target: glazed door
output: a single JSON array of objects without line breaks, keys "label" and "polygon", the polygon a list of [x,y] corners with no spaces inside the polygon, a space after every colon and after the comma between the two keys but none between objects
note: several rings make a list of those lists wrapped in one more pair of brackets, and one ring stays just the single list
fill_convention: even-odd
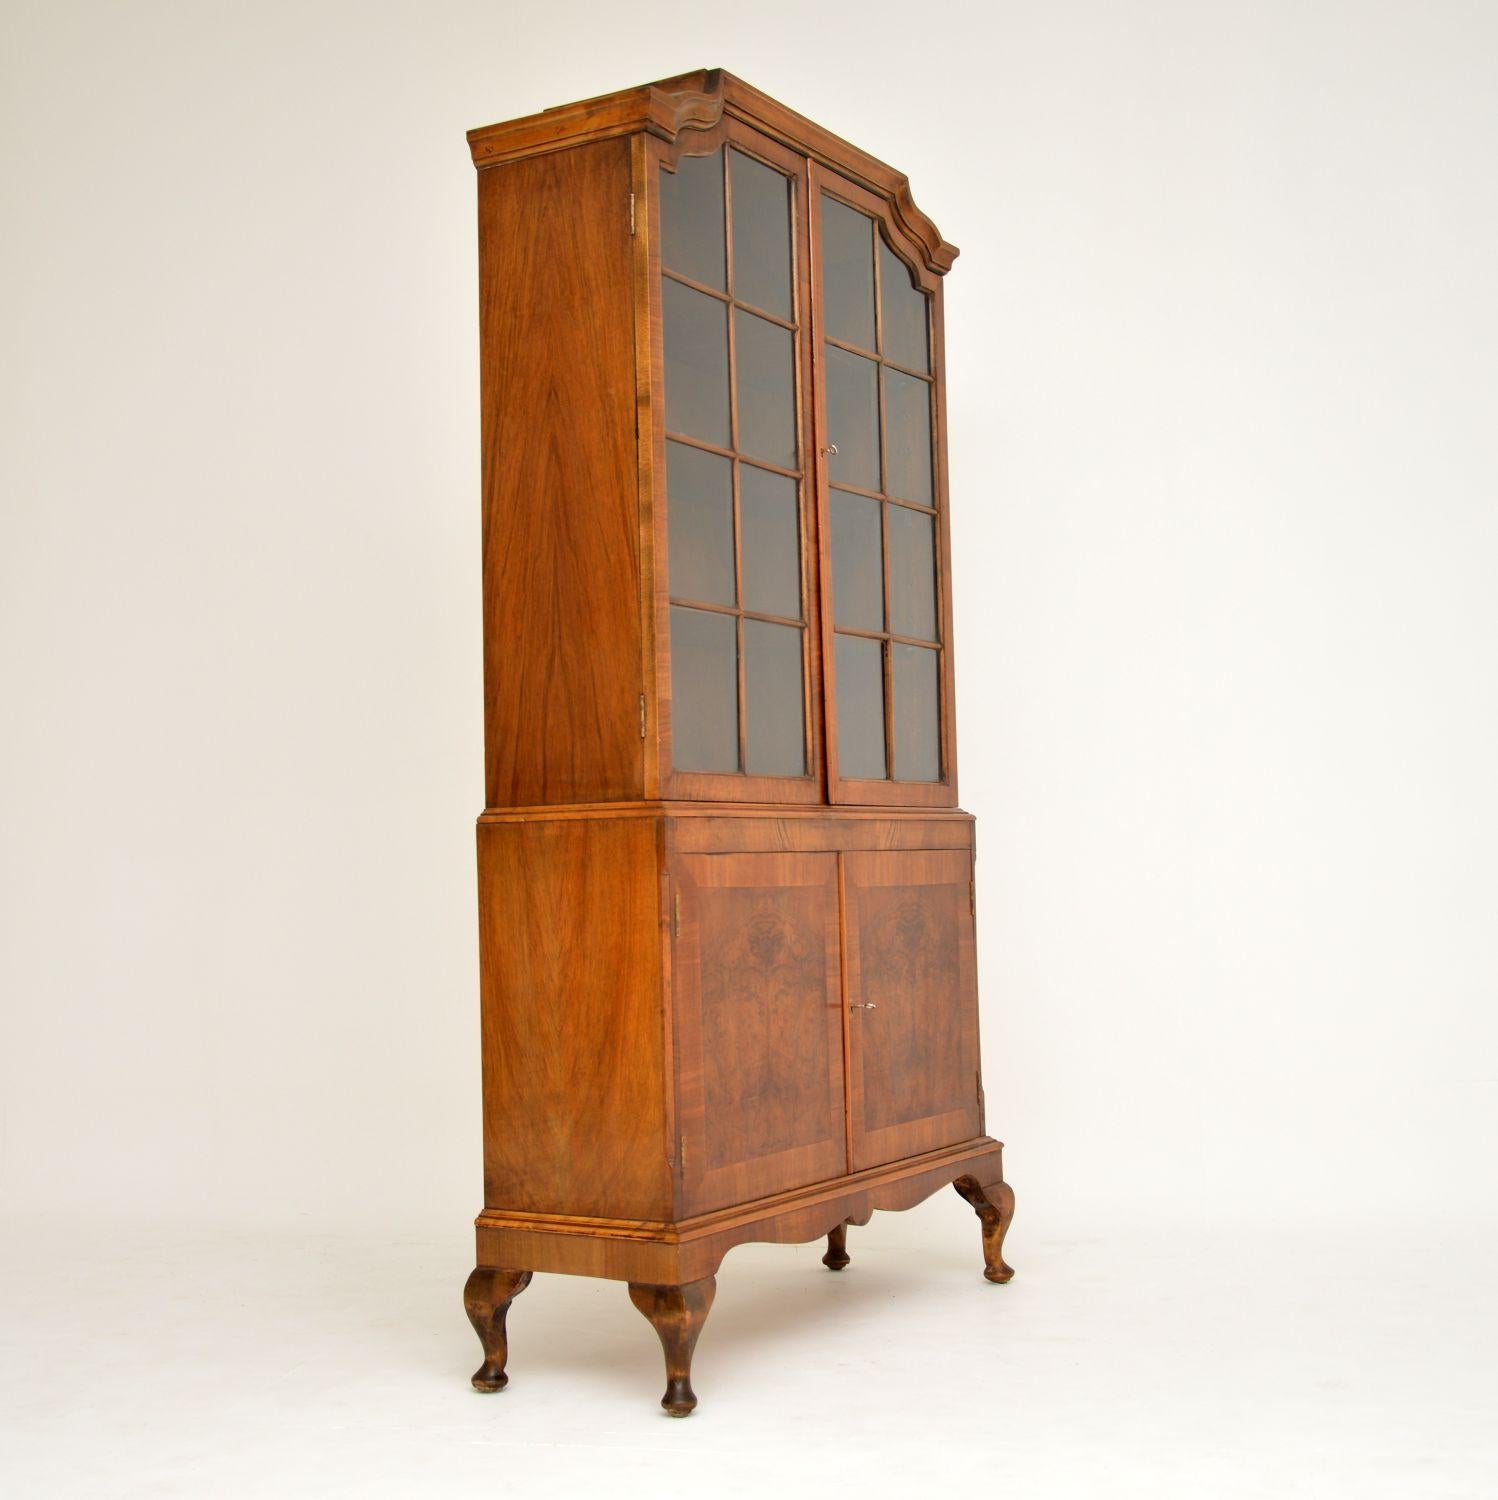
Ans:
[{"label": "glazed door", "polygon": [[815,504],[810,467],[810,362],[806,160],[731,120],[708,132],[686,132],[677,147],[654,143],[648,161],[649,223],[657,228],[645,261],[652,329],[650,396],[654,412],[649,489],[658,572],[655,618],[662,788],[665,796],[805,803],[822,800],[820,642],[816,627]]},{"label": "glazed door", "polygon": [[975,950],[970,855],[965,849],[910,852],[854,852],[844,855],[846,953],[848,1001],[851,1169],[858,1171],[981,1135]]},{"label": "glazed door", "polygon": [[672,865],[672,991],[679,1079],[679,1125],[684,1213],[699,1213],[840,1175],[846,1170],[843,1039],[839,950],[838,855],[753,854],[680,856]]},{"label": "glazed door", "polygon": [[816,392],[821,530],[826,539],[821,574],[829,797],[832,802],[938,806],[956,804],[951,670],[940,280],[897,250],[898,237],[881,202],[838,175],[817,168],[812,177],[813,262],[816,268]]},{"label": "glazed door", "polygon": [[956,805],[940,278],[924,266],[882,199],[732,120],[647,149],[644,179],[652,233],[642,255],[652,420],[645,484],[657,564],[654,597],[660,788],[665,797],[920,806]]}]

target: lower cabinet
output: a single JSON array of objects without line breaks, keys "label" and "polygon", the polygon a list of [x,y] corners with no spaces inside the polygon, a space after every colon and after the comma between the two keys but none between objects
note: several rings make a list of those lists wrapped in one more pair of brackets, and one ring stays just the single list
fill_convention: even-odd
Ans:
[{"label": "lower cabinet", "polygon": [[672,1007],[678,1083],[678,1125],[683,1212],[689,1215],[748,1201],[970,1139],[981,1133],[975,960],[967,849],[794,853],[681,854],[672,859]]},{"label": "lower cabinet", "polygon": [[849,1265],[847,1228],[954,1188],[980,1222],[986,1279],[1003,1283],[1013,1275],[1001,1252],[1013,1210],[999,1143],[982,1132],[972,907],[972,821],[963,813],[820,809],[808,812],[686,806],[657,811],[591,809],[486,814],[478,830],[483,1045],[485,1206],[476,1223],[476,1267],[464,1291],[465,1307],[485,1349],[475,1385],[493,1391],[505,1385],[506,1309],[538,1271],[619,1279],[660,1336],[668,1366],[668,1409],[690,1409],[689,1365],[726,1254],[744,1242],[806,1243],[827,1236],[823,1265],[838,1271]]}]

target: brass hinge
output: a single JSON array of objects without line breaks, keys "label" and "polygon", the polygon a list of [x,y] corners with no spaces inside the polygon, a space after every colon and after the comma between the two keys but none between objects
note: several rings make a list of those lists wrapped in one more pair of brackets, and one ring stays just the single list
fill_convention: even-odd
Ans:
[{"label": "brass hinge", "polygon": [[635,201],[636,196],[633,190],[629,196],[629,218],[630,232],[631,236],[635,236],[636,230]]},{"label": "brass hinge", "polygon": [[680,895],[677,891],[673,896],[673,936],[679,939],[681,923],[681,906]]},{"label": "brass hinge", "polygon": [[639,730],[642,740],[646,738],[646,727],[647,705],[645,694],[641,693],[639,697]]},{"label": "brass hinge", "polygon": [[975,876],[970,876],[970,912],[975,918],[976,914],[976,903],[975,880]]}]

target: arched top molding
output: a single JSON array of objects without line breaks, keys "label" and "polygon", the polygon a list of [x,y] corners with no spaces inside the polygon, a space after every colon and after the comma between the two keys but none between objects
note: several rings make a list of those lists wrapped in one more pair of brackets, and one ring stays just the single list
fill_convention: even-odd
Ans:
[{"label": "arched top molding", "polygon": [[958,253],[914,202],[906,176],[723,70],[702,70],[467,132],[473,163],[480,168],[607,138],[644,132],[673,143],[683,131],[711,129],[727,114],[853,181],[886,203],[892,219],[933,274],[946,274]]}]

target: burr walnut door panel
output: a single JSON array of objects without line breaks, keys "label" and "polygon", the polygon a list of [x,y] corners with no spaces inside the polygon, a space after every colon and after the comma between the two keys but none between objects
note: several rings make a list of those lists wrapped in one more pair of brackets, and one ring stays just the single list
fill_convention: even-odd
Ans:
[{"label": "burr walnut door panel", "polygon": [[836,854],[773,854],[685,855],[674,861],[672,982],[678,1057],[683,1212],[698,1213],[841,1175],[847,1170],[837,864]]},{"label": "burr walnut door panel", "polygon": [[860,1170],[961,1141],[981,1133],[975,949],[969,851],[857,852],[844,855],[852,1170]]}]

